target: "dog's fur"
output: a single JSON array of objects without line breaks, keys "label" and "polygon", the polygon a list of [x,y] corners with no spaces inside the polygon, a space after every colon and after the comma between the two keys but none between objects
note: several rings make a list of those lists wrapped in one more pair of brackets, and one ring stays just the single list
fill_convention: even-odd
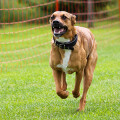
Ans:
[{"label": "dog's fur", "polygon": [[[66,32],[61,36],[60,37],[53,35],[54,39],[58,41],[63,42],[72,41],[76,33],[78,35],[78,39],[76,44],[75,44],[73,52],[72,50],[70,50],[62,49],[56,46],[53,39],[52,40],[51,47],[52,45],[50,56],[50,65],[53,71],[53,76],[55,81],[56,87],[56,93],[63,99],[67,98],[69,93],[66,91],[67,87],[66,78],[66,73],[70,74],[74,72],[76,72],[75,85],[73,92],[72,90],[73,97],[77,98],[78,97],[80,96],[79,89],[80,91],[80,84],[83,76],[84,80],[83,85],[83,94],[80,100],[80,102],[78,110],[82,111],[83,109],[84,111],[86,101],[86,97],[88,89],[92,81],[94,69],[95,69],[96,64],[98,56],[96,51],[97,45],[95,39],[93,35],[90,31],[89,29],[83,27],[75,26],[74,25],[76,22],[76,16],[64,11],[55,11],[51,16],[50,21],[51,27],[53,23],[53,21],[57,21],[68,28]],[[52,29],[52,31],[54,35],[54,31]],[[65,16],[65,19],[63,19],[64,17],[62,16]]]}]

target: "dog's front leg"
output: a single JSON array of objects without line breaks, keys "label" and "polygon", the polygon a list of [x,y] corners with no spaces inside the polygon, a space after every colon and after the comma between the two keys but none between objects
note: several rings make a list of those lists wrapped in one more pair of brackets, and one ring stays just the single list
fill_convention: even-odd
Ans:
[{"label": "dog's front leg", "polygon": [[66,91],[67,87],[66,79],[66,75],[65,72],[62,72],[61,81],[61,87],[63,91]]},{"label": "dog's front leg", "polygon": [[79,89],[80,91],[80,84],[82,79],[83,71],[78,71],[80,72],[76,72],[76,77],[74,90],[72,91],[73,97],[77,98],[78,97],[80,96]]},{"label": "dog's front leg", "polygon": [[67,98],[69,94],[67,91],[62,90],[61,85],[62,72],[57,70],[53,70],[53,76],[55,81],[56,87],[56,91],[57,95],[61,97],[63,99]]}]

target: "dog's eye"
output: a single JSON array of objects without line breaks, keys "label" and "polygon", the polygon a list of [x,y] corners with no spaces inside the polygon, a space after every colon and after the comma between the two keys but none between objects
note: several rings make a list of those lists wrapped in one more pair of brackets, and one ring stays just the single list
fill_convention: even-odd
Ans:
[{"label": "dog's eye", "polygon": [[64,20],[65,20],[68,18],[64,15],[60,17]]},{"label": "dog's eye", "polygon": [[54,20],[55,18],[54,14],[52,17],[51,15],[51,20]]}]

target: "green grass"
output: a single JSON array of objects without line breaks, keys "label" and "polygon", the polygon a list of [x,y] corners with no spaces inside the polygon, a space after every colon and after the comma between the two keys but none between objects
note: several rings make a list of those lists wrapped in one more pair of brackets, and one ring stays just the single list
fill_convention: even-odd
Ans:
[{"label": "green grass", "polygon": [[[22,61],[14,63],[2,64],[0,76],[0,120],[48,120],[108,120],[119,120],[120,118],[119,114],[120,114],[120,80],[120,25],[116,25],[109,28],[101,29],[91,29],[95,36],[98,46],[97,50],[98,54],[98,60],[97,65],[95,70],[92,84],[88,92],[87,99],[86,107],[84,112],[77,112],[76,109],[78,108],[80,97],[77,99],[73,98],[71,91],[73,90],[75,81],[75,74],[67,75],[67,79],[69,95],[67,99],[63,100],[59,98],[56,94],[54,81],[52,75],[52,71],[49,65],[49,53],[32,59],[27,60],[23,62]],[[0,54],[0,62],[1,62],[28,57],[42,53],[42,51],[50,51],[50,45],[46,45],[24,52],[23,51],[16,53]],[[50,41],[52,35],[50,35],[26,42],[19,43],[6,45],[1,45],[1,52],[12,51],[26,48],[49,41]],[[42,28],[34,30],[25,34],[24,33],[16,35],[1,35],[1,42],[15,41],[20,39],[24,39],[41,34],[46,33],[50,33],[50,28],[48,27],[44,29]],[[13,28],[12,25],[9,29],[5,28],[6,32]],[[82,88],[82,84],[80,92],[82,96],[83,86]],[[18,28],[14,27],[14,31],[17,31]],[[27,26],[23,26],[22,29],[26,29]],[[0,32],[4,32],[1,28]],[[32,25],[27,27],[33,27]]]}]

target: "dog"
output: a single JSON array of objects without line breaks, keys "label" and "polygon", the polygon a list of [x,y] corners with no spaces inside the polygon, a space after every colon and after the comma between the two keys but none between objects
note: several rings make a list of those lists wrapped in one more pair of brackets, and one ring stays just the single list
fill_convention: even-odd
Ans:
[{"label": "dog", "polygon": [[89,29],[83,27],[75,26],[74,26],[76,22],[76,16],[65,11],[56,11],[51,15],[50,20],[51,28],[53,35],[51,44],[50,61],[49,63],[51,68],[52,68],[53,73],[53,77],[55,81],[57,95],[63,99],[67,98],[70,92],[66,91],[67,87],[66,78],[66,74],[71,74],[75,72],[76,73],[74,90],[72,91],[73,97],[77,98],[78,97],[80,96],[80,91],[79,93],[80,88],[80,84],[83,76],[84,80],[83,85],[83,92],[80,102],[78,110],[80,111],[84,111],[86,102],[86,98],[87,92],[91,83],[93,78],[93,74],[97,61],[98,56],[96,51],[97,45],[94,36]]}]

